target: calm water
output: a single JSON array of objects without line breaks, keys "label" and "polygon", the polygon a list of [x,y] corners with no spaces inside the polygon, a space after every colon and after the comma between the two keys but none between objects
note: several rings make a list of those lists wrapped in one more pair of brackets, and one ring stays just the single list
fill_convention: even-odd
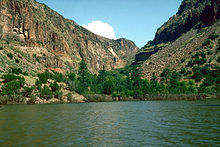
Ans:
[{"label": "calm water", "polygon": [[209,100],[207,101],[158,101],[136,102],[122,102],[100,103],[71,104],[61,105],[16,105],[4,106],[4,108],[0,110],[0,146],[98,146],[102,147],[121,146],[202,146],[220,146],[220,100]]}]

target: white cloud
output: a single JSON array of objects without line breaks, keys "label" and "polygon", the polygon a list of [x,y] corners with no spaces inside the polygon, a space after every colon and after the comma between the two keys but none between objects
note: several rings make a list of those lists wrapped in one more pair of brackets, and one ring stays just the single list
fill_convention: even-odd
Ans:
[{"label": "white cloud", "polygon": [[107,23],[105,23],[101,21],[93,21],[90,23],[87,24],[89,25],[85,25],[84,23],[83,27],[89,30],[94,33],[104,37],[112,39],[116,39],[114,30],[112,26],[111,26]]}]

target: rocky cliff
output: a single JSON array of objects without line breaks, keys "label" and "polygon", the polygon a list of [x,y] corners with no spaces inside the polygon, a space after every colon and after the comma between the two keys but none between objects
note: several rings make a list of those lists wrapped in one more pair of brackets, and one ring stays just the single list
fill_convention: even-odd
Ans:
[{"label": "rocky cliff", "polygon": [[192,29],[195,29],[200,30],[203,28],[211,25],[219,19],[220,19],[220,0],[184,0],[180,6],[178,12],[166,22],[159,28],[158,29],[155,35],[155,37],[153,41],[149,41],[141,50],[139,50],[135,57],[136,59],[134,63],[140,63],[140,61],[146,61],[150,56],[154,54],[158,51],[165,47],[169,44],[175,41],[185,33],[186,33]]},{"label": "rocky cliff", "polygon": [[[77,69],[79,62],[83,59],[88,63],[88,67],[91,72],[95,73],[99,70],[103,69],[110,70],[116,68],[124,67],[129,59],[135,54],[138,49],[133,42],[125,39],[112,40],[94,34],[82,27],[78,25],[73,21],[65,18],[45,5],[39,3],[34,0],[0,0],[0,37],[1,41],[0,48],[0,60],[2,60],[2,64],[0,70],[7,70],[8,67],[16,65],[31,70],[39,71],[49,69],[64,72],[64,71]],[[12,59],[8,57],[9,54],[14,55]]]},{"label": "rocky cliff", "polygon": [[220,0],[184,0],[179,8],[178,12],[157,30],[155,37],[152,43],[154,44],[158,44],[167,42],[171,41],[171,42],[175,41],[178,38],[184,33],[188,32],[190,29],[194,28],[201,29],[202,27],[210,25],[218,19],[220,19]]},{"label": "rocky cliff", "polygon": [[207,67],[211,68],[219,66],[220,53],[219,52],[220,20],[220,0],[184,0],[181,5],[177,13],[166,22],[158,30],[153,41],[149,41],[136,55],[135,63],[142,61],[142,65],[144,76],[149,79],[151,78],[154,72],[158,77],[164,69],[167,68],[175,70],[180,71],[181,68],[186,70],[189,74],[190,78],[190,73],[194,70],[196,66]]}]

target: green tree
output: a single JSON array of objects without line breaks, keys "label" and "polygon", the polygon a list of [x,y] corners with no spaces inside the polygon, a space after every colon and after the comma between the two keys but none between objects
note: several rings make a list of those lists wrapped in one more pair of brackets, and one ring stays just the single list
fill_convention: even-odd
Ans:
[{"label": "green tree", "polygon": [[11,71],[10,72],[14,74],[23,74],[22,70],[19,68],[11,68]]},{"label": "green tree", "polygon": [[47,83],[48,79],[52,78],[53,75],[47,71],[43,73],[39,73],[38,76],[39,80],[44,84]]},{"label": "green tree", "polygon": [[76,76],[75,73],[71,73],[73,72],[70,73],[67,75],[68,79],[68,83],[70,90],[73,90],[71,91],[75,90],[75,88],[76,82],[75,84],[76,80]]},{"label": "green tree", "polygon": [[115,81],[113,77],[109,76],[107,77],[106,77],[103,83],[102,93],[107,94],[109,95],[113,93],[115,89]]},{"label": "green tree", "polygon": [[198,66],[194,66],[196,67],[193,67],[193,75],[191,77],[193,80],[194,78],[196,82],[200,82],[202,80],[203,76],[201,69],[202,69],[202,68]]},{"label": "green tree", "polygon": [[198,89],[194,81],[193,80],[189,80],[188,82],[189,86],[188,89],[188,93],[193,94],[194,94],[198,93]]},{"label": "green tree", "polygon": [[132,83],[132,85],[133,89],[132,87],[133,91],[135,89],[139,89],[141,87],[142,83],[141,79],[142,77],[142,68],[141,68],[138,66],[134,66],[131,68],[130,79]]},{"label": "green tree", "polygon": [[90,81],[89,77],[90,75],[88,74],[90,74],[88,70],[86,62],[82,59],[79,65],[81,66],[79,66],[78,77],[79,85],[78,90],[81,94],[82,93],[86,91],[88,91],[89,83],[90,83],[89,79]]},{"label": "green tree", "polygon": [[40,97],[41,97],[48,100],[52,98],[53,94],[49,87],[46,85],[44,85],[44,87],[40,89]]},{"label": "green tree", "polygon": [[160,76],[161,78],[161,82],[167,84],[168,84],[169,79],[171,75],[171,70],[167,68],[165,68],[161,74]]},{"label": "green tree", "polygon": [[[65,78],[66,79],[64,75],[60,73],[55,72],[52,76],[52,80],[53,79],[58,82],[65,82]],[[49,78],[49,77],[48,76],[48,78]]]},{"label": "green tree", "polygon": [[186,71],[187,70],[183,67],[181,67],[181,69],[179,73],[183,75],[185,75]]},{"label": "green tree", "polygon": [[25,81],[26,80],[22,77],[11,74],[7,74],[3,76],[4,81],[2,82],[6,83],[2,86],[2,91],[1,95],[17,95],[21,93],[21,88],[24,87]]},{"label": "green tree", "polygon": [[181,78],[181,76],[178,72],[174,71],[171,73],[171,75],[169,79],[169,85],[168,85],[170,93],[178,93],[178,82]]},{"label": "green tree", "polygon": [[51,83],[50,86],[51,90],[54,92],[58,91],[62,88],[56,83],[58,82],[53,82],[55,83]]},{"label": "green tree", "polygon": [[30,97],[30,96],[32,93],[34,89],[34,87],[27,87],[25,86],[22,92],[24,97]]},{"label": "green tree", "polygon": [[159,84],[157,80],[157,76],[155,74],[154,72],[150,81],[150,94],[158,94],[159,88]]}]

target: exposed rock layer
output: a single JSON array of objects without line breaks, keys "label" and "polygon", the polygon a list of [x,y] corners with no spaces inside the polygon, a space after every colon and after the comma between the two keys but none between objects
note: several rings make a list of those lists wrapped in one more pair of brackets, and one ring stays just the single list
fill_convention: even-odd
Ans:
[{"label": "exposed rock layer", "polygon": [[184,0],[179,8],[178,12],[159,28],[156,33],[155,38],[153,41],[154,44],[164,43],[169,41],[173,42],[174,41],[182,35],[182,34],[187,32],[194,27],[195,28],[199,28],[210,25],[218,19],[220,19],[220,0]]},{"label": "exposed rock layer", "polygon": [[21,46],[32,47],[38,47],[44,49],[44,57],[42,52],[29,51],[36,54],[38,58],[44,60],[43,64],[47,67],[53,69],[60,68],[58,69],[67,70],[77,68],[79,62],[83,59],[88,63],[89,70],[94,73],[97,73],[98,70],[104,69],[108,70],[116,68],[124,67],[129,59],[135,54],[138,49],[135,44],[131,41],[124,39],[113,40],[102,37],[94,34],[82,27],[76,24],[74,21],[66,19],[45,5],[38,3],[34,0],[0,0],[0,39],[9,40],[14,40],[24,44]]}]

